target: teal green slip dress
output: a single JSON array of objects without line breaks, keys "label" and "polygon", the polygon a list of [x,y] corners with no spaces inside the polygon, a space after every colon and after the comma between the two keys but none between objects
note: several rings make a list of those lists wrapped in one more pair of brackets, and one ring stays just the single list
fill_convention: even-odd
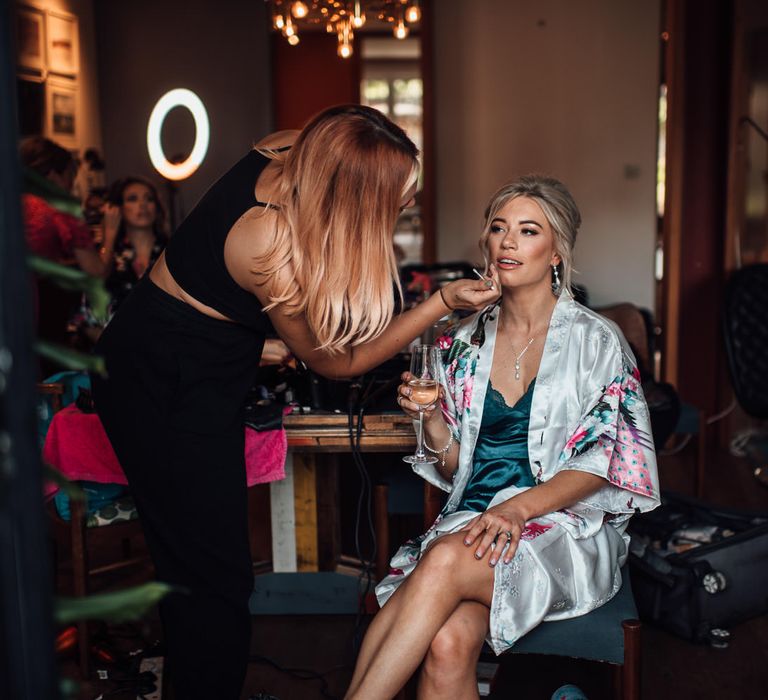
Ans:
[{"label": "teal green slip dress", "polygon": [[530,467],[528,451],[528,429],[535,377],[525,393],[512,408],[507,405],[502,394],[489,383],[485,399],[480,430],[473,456],[473,471],[457,509],[479,512],[484,512],[497,492],[509,486],[534,486],[535,482]]}]

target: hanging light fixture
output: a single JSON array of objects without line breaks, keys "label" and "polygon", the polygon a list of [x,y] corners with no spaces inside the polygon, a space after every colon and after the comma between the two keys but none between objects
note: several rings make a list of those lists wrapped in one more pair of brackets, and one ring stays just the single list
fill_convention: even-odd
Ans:
[{"label": "hanging light fixture", "polygon": [[309,9],[305,3],[300,0],[299,1],[293,2],[291,6],[291,12],[293,16],[297,19],[302,19],[308,15]]},{"label": "hanging light fixture", "polygon": [[418,0],[413,0],[406,9],[405,14],[405,20],[411,24],[419,22],[421,18],[421,11]]},{"label": "hanging light fixture", "polygon": [[362,9],[362,2],[359,0],[355,0],[353,7],[352,19],[351,20],[354,28],[359,29],[364,25],[366,21],[366,17],[365,13]]},{"label": "hanging light fixture", "polygon": [[390,25],[395,39],[405,39],[413,27],[420,22],[422,14],[419,0],[266,0],[271,11],[273,28],[281,33],[291,45],[299,44],[299,29],[315,27],[337,35],[337,54],[342,58],[349,58],[353,53],[354,31],[362,28],[367,23],[373,23],[373,27]]},{"label": "hanging light fixture", "polygon": [[395,19],[395,25],[393,31],[394,37],[401,40],[406,38],[409,34],[409,30],[404,17],[401,13],[401,15]]}]

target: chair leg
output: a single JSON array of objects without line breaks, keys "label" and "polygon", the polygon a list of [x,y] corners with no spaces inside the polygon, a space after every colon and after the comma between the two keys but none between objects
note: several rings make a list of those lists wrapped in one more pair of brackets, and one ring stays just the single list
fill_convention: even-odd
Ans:
[{"label": "chair leg", "polygon": [[[86,532],[86,508],[85,501],[70,499],[71,513],[70,529],[73,579],[73,592],[75,597],[81,597],[86,595],[87,591],[88,562],[85,544]],[[80,671],[83,679],[87,679],[89,675],[89,652],[90,644],[87,621],[81,621],[77,623],[78,633],[78,646]]]},{"label": "chair leg", "polygon": [[639,620],[624,620],[622,624],[624,635],[624,663],[621,669],[621,700],[640,700],[641,662],[641,633],[642,625]]},{"label": "chair leg", "polygon": [[379,582],[387,575],[389,563],[390,540],[389,535],[388,510],[388,485],[384,484],[376,484],[374,490],[374,526],[376,537],[376,578]]}]

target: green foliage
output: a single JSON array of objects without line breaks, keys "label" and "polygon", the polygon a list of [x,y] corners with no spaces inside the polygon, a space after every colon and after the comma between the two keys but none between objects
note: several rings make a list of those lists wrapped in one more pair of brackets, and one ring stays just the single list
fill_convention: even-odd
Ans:
[{"label": "green foliage", "polygon": [[132,621],[140,618],[154,605],[169,593],[180,589],[161,582],[151,582],[142,585],[110,593],[92,595],[81,598],[57,598],[55,602],[55,619],[58,625],[66,625],[76,621],[94,619],[118,622]]},{"label": "green foliage", "polygon": [[64,289],[84,292],[87,296],[94,315],[98,321],[106,322],[110,297],[102,279],[91,276],[76,268],[59,264],[45,258],[31,255],[27,259],[28,267],[39,276],[49,278],[58,286]]},{"label": "green foliage", "polygon": [[40,340],[35,345],[35,349],[39,355],[48,359],[69,370],[84,370],[102,375],[106,375],[106,368],[104,360],[101,356],[91,355],[72,350],[56,344]]},{"label": "green foliage", "polygon": [[61,678],[59,681],[59,687],[61,695],[64,700],[76,700],[79,694],[80,686],[76,681],[70,678]]},{"label": "green foliage", "polygon": [[35,195],[44,199],[52,206],[58,210],[76,217],[81,218],[82,212],[80,201],[71,194],[35,171],[27,168],[23,168],[23,189],[24,193]]},{"label": "green foliage", "polygon": [[[163,583],[153,582],[115,592],[76,598],[59,597],[55,601],[55,621],[63,626],[76,621],[94,619],[122,622],[139,619],[154,605],[169,592],[179,589]],[[83,291],[87,296],[96,319],[106,322],[110,296],[105,287],[102,279],[92,277],[78,269],[62,265],[38,256],[27,256],[28,267],[36,274],[50,279],[61,289]],[[31,170],[24,170],[24,192],[42,197],[57,210],[79,217],[83,214],[78,200],[43,177]],[[40,339],[35,347],[38,354],[69,370],[85,370],[105,375],[106,371],[103,358],[78,352]],[[46,479],[55,482],[71,499],[84,500],[85,493],[48,465],[44,465]],[[75,698],[79,691],[78,684],[71,679],[60,680],[60,690],[64,698]]]},{"label": "green foliage", "polygon": [[76,484],[70,481],[57,470],[50,465],[44,462],[43,465],[43,473],[44,481],[49,481],[54,483],[62,491],[66,494],[69,499],[77,501],[85,501],[86,497],[85,492]]}]

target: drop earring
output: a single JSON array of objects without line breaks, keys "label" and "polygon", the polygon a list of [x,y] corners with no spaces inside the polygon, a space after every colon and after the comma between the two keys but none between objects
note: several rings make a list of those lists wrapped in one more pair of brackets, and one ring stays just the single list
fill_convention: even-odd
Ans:
[{"label": "drop earring", "polygon": [[561,284],[557,265],[552,265],[553,276],[553,280],[551,286],[552,291],[555,296],[559,296],[561,289]]}]

